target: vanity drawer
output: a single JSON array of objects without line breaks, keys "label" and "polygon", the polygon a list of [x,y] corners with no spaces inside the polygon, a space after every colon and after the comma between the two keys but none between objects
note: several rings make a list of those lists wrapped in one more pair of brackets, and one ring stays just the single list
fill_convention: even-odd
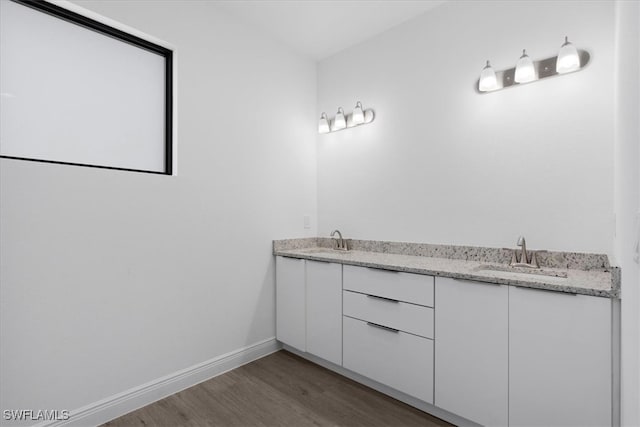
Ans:
[{"label": "vanity drawer", "polygon": [[343,320],[343,367],[429,403],[433,403],[433,368],[434,356],[432,340],[401,332],[388,330],[345,316]]},{"label": "vanity drawer", "polygon": [[433,338],[434,324],[434,310],[431,308],[397,301],[349,291],[343,291],[343,314],[358,319],[378,324],[402,331],[428,338]]},{"label": "vanity drawer", "polygon": [[434,303],[434,277],[425,275],[345,265],[343,269],[343,289],[392,299],[426,306],[433,307]]}]

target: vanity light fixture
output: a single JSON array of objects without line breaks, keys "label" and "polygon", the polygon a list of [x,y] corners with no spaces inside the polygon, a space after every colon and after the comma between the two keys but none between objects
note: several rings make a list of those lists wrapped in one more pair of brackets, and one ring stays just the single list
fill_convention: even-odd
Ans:
[{"label": "vanity light fixture", "polygon": [[567,73],[578,70],[580,67],[580,60],[578,52],[576,48],[572,43],[568,41],[568,37],[565,37],[565,41],[560,50],[557,59],[556,65],[556,69],[557,73],[562,74]]},{"label": "vanity light fixture", "polygon": [[318,128],[318,132],[321,134],[337,131],[370,123],[375,119],[375,112],[371,109],[364,109],[361,102],[359,100],[351,114],[346,114],[342,108],[338,108],[336,115],[332,120],[323,112],[319,121]]},{"label": "vanity light fixture", "polygon": [[576,48],[566,37],[557,56],[536,60],[531,59],[524,49],[515,67],[496,71],[493,69],[488,61],[482,70],[476,86],[478,93],[483,93],[497,91],[512,86],[544,79],[550,77],[557,76],[581,70],[586,67],[590,60],[590,55],[587,51]]},{"label": "vanity light fixture", "polygon": [[358,125],[363,124],[365,120],[364,116],[364,112],[360,101],[358,101],[356,105],[352,114],[352,121],[354,125]]},{"label": "vanity light fixture", "polygon": [[489,60],[487,60],[486,65],[483,69],[480,76],[479,86],[479,90],[483,92],[495,90],[498,87],[497,82],[496,74],[494,70],[491,66]]},{"label": "vanity light fixture", "polygon": [[323,112],[319,121],[318,130],[318,132],[322,134],[331,132],[330,131],[329,120],[325,112]]},{"label": "vanity light fixture", "polygon": [[345,128],[346,128],[346,121],[343,109],[340,106],[333,122],[333,126],[332,130],[334,131],[341,130]]},{"label": "vanity light fixture", "polygon": [[530,57],[526,54],[526,50],[524,48],[522,55],[518,61],[516,67],[515,72],[515,76],[514,80],[518,83],[526,83],[535,80],[536,76],[535,70],[533,62]]}]

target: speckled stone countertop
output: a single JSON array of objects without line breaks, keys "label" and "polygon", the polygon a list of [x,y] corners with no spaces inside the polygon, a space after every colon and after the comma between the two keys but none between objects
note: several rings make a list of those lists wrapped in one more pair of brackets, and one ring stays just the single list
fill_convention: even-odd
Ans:
[{"label": "speckled stone countertop", "polygon": [[618,267],[611,267],[607,255],[563,252],[537,251],[540,269],[513,268],[509,266],[513,250],[493,248],[356,240],[349,240],[350,251],[345,252],[332,249],[333,240],[325,238],[307,238],[301,239],[277,240],[273,242],[273,251],[274,255],[398,271],[495,283],[569,293],[611,298],[620,298],[620,271]]}]

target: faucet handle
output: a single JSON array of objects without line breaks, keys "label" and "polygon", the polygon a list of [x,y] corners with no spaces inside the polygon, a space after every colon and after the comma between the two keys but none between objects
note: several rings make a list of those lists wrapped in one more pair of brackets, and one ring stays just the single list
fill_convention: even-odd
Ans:
[{"label": "faucet handle", "polygon": [[529,263],[532,267],[537,268],[539,268],[539,265],[537,259],[537,254],[536,256],[537,251],[531,251],[531,260]]},{"label": "faucet handle", "polygon": [[510,263],[511,266],[518,264],[518,259],[515,250],[512,250],[512,257]]}]

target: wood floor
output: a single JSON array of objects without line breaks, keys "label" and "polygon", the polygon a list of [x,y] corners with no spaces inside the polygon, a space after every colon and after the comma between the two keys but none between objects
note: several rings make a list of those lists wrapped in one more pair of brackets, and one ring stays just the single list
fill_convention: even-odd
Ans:
[{"label": "wood floor", "polygon": [[105,424],[110,427],[149,426],[290,426],[294,427],[313,426],[385,427],[396,426],[451,426],[445,422],[285,351],[280,351],[178,393]]}]

